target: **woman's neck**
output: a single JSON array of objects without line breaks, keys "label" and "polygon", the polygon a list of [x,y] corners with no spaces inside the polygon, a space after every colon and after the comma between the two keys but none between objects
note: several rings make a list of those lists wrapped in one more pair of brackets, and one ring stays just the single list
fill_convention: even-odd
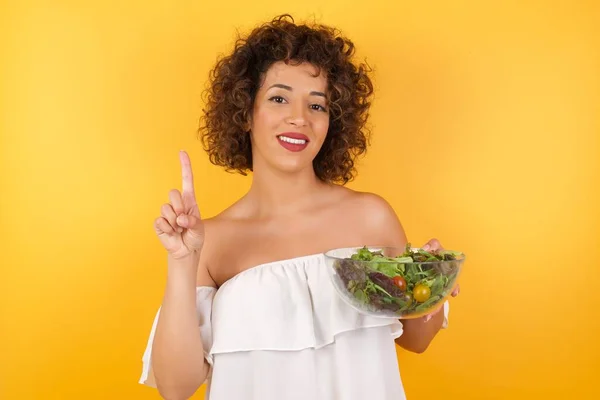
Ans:
[{"label": "woman's neck", "polygon": [[323,189],[326,189],[329,185],[318,179],[311,167],[295,173],[289,173],[275,170],[271,168],[256,167],[253,174],[253,180],[250,189],[245,197],[251,207],[254,215],[259,218],[266,218],[298,212],[310,206]]}]

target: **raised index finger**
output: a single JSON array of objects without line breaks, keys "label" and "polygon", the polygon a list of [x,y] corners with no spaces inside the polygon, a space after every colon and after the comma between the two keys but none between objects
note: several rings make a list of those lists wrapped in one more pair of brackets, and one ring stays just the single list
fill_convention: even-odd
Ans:
[{"label": "raised index finger", "polygon": [[180,159],[182,170],[182,191],[184,195],[191,195],[195,197],[194,188],[193,176],[190,159],[186,151],[180,151]]}]

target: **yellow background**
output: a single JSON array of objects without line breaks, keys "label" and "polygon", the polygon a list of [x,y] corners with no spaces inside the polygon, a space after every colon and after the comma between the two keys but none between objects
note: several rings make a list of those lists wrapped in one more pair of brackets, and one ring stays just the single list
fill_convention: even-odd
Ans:
[{"label": "yellow background", "polygon": [[343,0],[320,2],[276,1],[14,1],[1,3],[0,195],[1,253],[0,399],[157,399],[155,390],[136,384],[141,370],[141,358],[154,314],[161,300],[165,276],[165,255],[151,228],[169,189],[181,185],[177,150],[190,151],[202,212],[212,216],[247,190],[249,179],[225,173],[209,164],[195,136],[205,78],[218,53],[229,50],[237,28],[244,30],[281,12],[291,12],[299,19],[312,16],[345,30],[374,68],[377,94],[372,117],[374,143],[352,188],[377,192],[389,200],[397,211],[412,242],[421,243],[435,235],[446,247],[464,250],[468,255],[460,296],[452,301],[450,326],[422,356],[398,351],[408,399],[593,399],[600,372],[598,278],[600,87],[600,9],[596,1],[443,1],[357,2],[354,10]]}]

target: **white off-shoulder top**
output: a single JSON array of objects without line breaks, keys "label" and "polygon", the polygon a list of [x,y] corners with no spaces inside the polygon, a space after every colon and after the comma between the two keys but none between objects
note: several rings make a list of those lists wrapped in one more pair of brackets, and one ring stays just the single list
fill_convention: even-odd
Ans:
[{"label": "white off-shoulder top", "polygon": [[[207,400],[363,400],[367,399],[388,400],[401,400],[406,399],[400,375],[394,340],[402,334],[402,323],[398,320],[365,316],[357,312],[338,297],[330,282],[323,254],[315,254],[261,265],[245,270],[224,283],[218,290],[210,287],[197,287],[198,330],[203,342],[206,359],[211,367],[207,380]],[[143,367],[139,383],[154,386],[149,377],[152,343],[160,309],[156,314],[143,357]],[[447,301],[444,305],[444,328],[447,323],[448,307]]]}]

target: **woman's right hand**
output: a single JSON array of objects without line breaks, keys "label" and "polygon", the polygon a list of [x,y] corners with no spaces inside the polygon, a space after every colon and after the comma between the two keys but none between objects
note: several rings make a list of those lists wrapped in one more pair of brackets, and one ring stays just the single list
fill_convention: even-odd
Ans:
[{"label": "woman's right hand", "polygon": [[170,202],[162,205],[161,210],[161,216],[155,220],[155,230],[161,242],[169,254],[176,259],[180,259],[194,254],[199,255],[204,242],[204,227],[196,200],[195,195],[191,163],[188,154],[182,150],[180,153],[180,159],[182,170],[182,193],[178,190],[174,189],[169,192],[169,198]]}]

